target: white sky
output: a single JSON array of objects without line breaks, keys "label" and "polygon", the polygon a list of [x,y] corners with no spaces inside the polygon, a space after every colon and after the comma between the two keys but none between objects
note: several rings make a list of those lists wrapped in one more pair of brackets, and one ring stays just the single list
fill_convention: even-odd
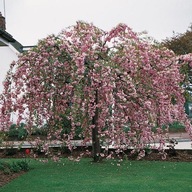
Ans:
[{"label": "white sky", "polygon": [[58,34],[63,29],[71,25],[74,25],[76,21],[81,20],[88,22],[90,22],[104,30],[109,30],[114,27],[119,23],[125,23],[135,31],[138,32],[146,30],[149,35],[160,41],[162,39],[173,36],[173,31],[181,33],[184,33],[192,22],[192,0],[0,0],[0,10],[4,16],[3,1],[5,1],[6,11],[6,23],[7,31],[19,42],[24,45],[34,45],[41,39],[52,33]]}]

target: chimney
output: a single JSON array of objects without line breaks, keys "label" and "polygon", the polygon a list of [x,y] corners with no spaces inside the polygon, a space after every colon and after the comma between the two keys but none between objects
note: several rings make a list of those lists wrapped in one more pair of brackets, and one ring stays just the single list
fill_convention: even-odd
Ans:
[{"label": "chimney", "polygon": [[0,13],[0,29],[5,30],[6,30],[5,19],[6,18],[2,16],[1,11]]}]

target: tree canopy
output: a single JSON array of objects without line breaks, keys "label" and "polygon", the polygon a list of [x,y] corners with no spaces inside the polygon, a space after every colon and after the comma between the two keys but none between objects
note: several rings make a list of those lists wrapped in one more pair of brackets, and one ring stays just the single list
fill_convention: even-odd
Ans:
[{"label": "tree canopy", "polygon": [[192,53],[192,23],[188,30],[185,31],[187,32],[181,33],[177,33],[170,38],[165,39],[162,43],[162,45],[166,47],[171,50],[173,50],[175,54],[180,55],[184,55],[190,53]]},{"label": "tree canopy", "polygon": [[[192,57],[192,24],[187,31],[183,33],[177,33],[170,38],[165,39],[161,44],[171,50],[174,51],[175,54],[178,55],[178,59],[181,64],[182,62],[182,66],[180,70],[181,72],[181,73],[185,75],[185,77],[182,84],[185,89],[185,94],[186,100],[191,101],[192,101],[192,78],[192,71],[190,63],[191,63]],[[183,62],[183,58],[187,59]]]},{"label": "tree canopy", "polygon": [[[12,123],[11,118],[15,113],[17,118],[17,124],[25,121],[28,134],[30,135],[34,126],[41,127],[47,124],[48,130],[48,140],[62,141],[66,145],[72,150],[73,148],[70,142],[72,141],[80,128],[78,135],[83,142],[92,141],[93,131],[97,129],[96,137],[105,148],[107,152],[109,145],[114,144],[118,150],[122,144],[126,144],[124,149],[128,148],[132,148],[138,153],[140,157],[144,155],[144,149],[155,140],[159,140],[160,144],[157,148],[162,152],[165,144],[165,136],[164,132],[168,132],[168,126],[165,130],[162,128],[175,121],[179,121],[185,125],[187,131],[191,135],[192,131],[191,126],[184,111],[184,104],[183,89],[179,86],[184,77],[179,73],[180,65],[173,52],[147,41],[124,24],[120,24],[108,32],[102,30],[91,24],[83,22],[77,22],[77,24],[64,30],[58,35],[51,35],[40,41],[36,47],[21,55],[18,61],[12,63],[4,84],[4,91],[1,97],[1,112],[0,116],[1,130],[6,131]],[[64,126],[63,119],[70,121],[70,127],[68,132],[63,132]],[[42,144],[42,150],[49,153],[49,148],[46,144]]]}]

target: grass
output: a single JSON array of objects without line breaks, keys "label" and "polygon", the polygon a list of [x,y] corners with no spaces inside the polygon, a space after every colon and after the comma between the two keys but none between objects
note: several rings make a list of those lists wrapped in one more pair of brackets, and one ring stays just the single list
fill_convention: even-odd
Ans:
[{"label": "grass", "polygon": [[32,170],[18,178],[14,180],[10,183],[0,188],[0,192],[32,192],[36,191],[45,192],[163,192],[178,192],[185,191],[187,192],[192,191],[192,163],[182,162],[169,162],[147,161],[123,161],[119,167],[119,161],[111,160],[106,160],[101,163],[92,163],[90,159],[83,159],[79,162],[73,162],[63,158],[62,161],[58,163],[51,162],[47,163],[42,163],[32,160],[31,161]]}]

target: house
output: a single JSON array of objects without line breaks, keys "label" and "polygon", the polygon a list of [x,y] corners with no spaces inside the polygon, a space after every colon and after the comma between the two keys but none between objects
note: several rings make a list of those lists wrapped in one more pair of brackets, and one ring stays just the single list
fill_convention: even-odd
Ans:
[{"label": "house", "polygon": [[17,41],[7,32],[6,31],[6,27],[5,20],[0,11],[0,93],[2,92],[3,88],[3,82],[6,76],[6,74],[9,69],[10,64],[15,60],[15,62],[18,58],[19,52],[20,54],[23,50],[23,46]]}]

